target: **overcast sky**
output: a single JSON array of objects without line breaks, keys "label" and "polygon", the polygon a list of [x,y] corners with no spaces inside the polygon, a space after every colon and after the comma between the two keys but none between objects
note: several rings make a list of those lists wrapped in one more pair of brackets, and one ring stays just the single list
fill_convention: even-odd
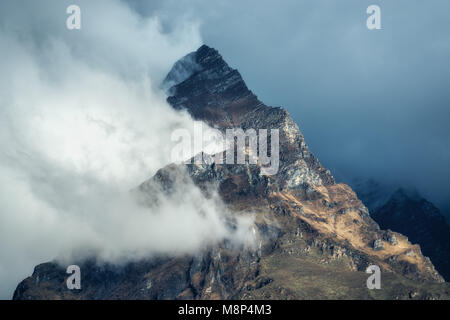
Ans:
[{"label": "overcast sky", "polygon": [[[267,105],[286,107],[299,125],[313,151],[338,179],[347,181],[359,177],[374,177],[383,183],[413,184],[428,198],[442,206],[446,203],[450,183],[449,112],[450,3],[443,0],[420,1],[416,0],[379,1],[347,0],[221,1],[201,0],[60,0],[19,1],[1,0],[0,5],[0,171],[2,178],[0,189],[0,298],[8,298],[19,281],[30,274],[34,265],[79,249],[98,250],[104,259],[134,258],[154,252],[192,251],[204,245],[204,241],[217,241],[228,234],[223,225],[220,202],[208,201],[194,191],[162,206],[163,214],[147,215],[129,199],[128,191],[170,161],[170,133],[179,126],[192,126],[193,122],[187,115],[174,112],[166,103],[158,85],[176,60],[204,43],[217,48],[232,67],[239,69],[248,85]],[[71,4],[81,5],[82,29],[74,32],[66,29],[66,7]],[[366,9],[371,3],[381,6],[382,30],[369,31],[366,27]],[[202,219],[201,210],[211,213]]]},{"label": "overcast sky", "polygon": [[[448,205],[450,181],[450,18],[450,2],[445,0],[399,0],[395,1],[377,0],[346,0],[222,1],[176,0],[150,1],[130,0],[131,5],[144,15],[159,15],[168,31],[177,17],[188,16],[199,21],[201,37],[205,43],[218,49],[229,63],[240,71],[250,88],[267,104],[286,107],[299,125],[313,151],[325,166],[330,168],[338,179],[349,181],[355,177],[374,177],[382,182],[415,186],[427,197],[441,206]],[[368,30],[366,26],[367,7],[373,3],[381,7],[382,30]]]}]

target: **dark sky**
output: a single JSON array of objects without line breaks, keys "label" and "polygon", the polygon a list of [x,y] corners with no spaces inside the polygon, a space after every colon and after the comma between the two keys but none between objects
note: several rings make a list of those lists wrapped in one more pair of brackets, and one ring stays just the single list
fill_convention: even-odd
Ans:
[{"label": "dark sky", "polygon": [[[150,216],[141,213],[129,198],[129,191],[170,161],[170,136],[174,128],[191,128],[193,119],[168,107],[159,84],[177,59],[205,43],[218,49],[231,66],[240,70],[249,87],[267,104],[287,108],[302,130],[312,150],[339,180],[373,177],[385,184],[414,185],[425,196],[443,208],[448,203],[450,170],[449,88],[450,25],[448,0],[371,0],[285,0],[281,1],[193,0],[1,0],[0,5],[0,186],[0,244],[0,268],[0,298],[10,298],[18,282],[30,274],[36,264],[74,252],[98,250],[106,260],[125,259],[157,250],[191,250],[201,243],[223,236],[223,225],[216,219],[225,211],[209,201],[190,194],[164,206],[165,214]],[[81,5],[82,30],[76,31],[66,29],[66,7],[72,4]],[[378,3],[382,11],[382,30],[370,31],[366,28],[367,6]],[[212,215],[205,220],[203,211]]]},{"label": "dark sky", "polygon": [[[218,49],[231,66],[238,68],[250,88],[267,104],[286,107],[299,125],[312,150],[326,167],[330,168],[338,179],[348,181],[354,178],[375,178],[383,183],[414,186],[425,196],[441,207],[449,208],[450,167],[450,61],[450,2],[441,0],[422,1],[412,0],[382,1],[349,0],[221,1],[151,1],[130,0],[131,5],[144,15],[158,15],[168,31],[180,15],[200,22],[201,37],[205,43]],[[367,7],[373,3],[381,7],[382,30],[368,30],[366,26]]]}]

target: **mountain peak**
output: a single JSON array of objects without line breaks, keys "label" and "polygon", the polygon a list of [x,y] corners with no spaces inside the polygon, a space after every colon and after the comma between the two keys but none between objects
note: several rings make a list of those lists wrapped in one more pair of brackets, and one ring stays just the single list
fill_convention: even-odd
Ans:
[{"label": "mountain peak", "polygon": [[195,52],[196,62],[206,68],[211,65],[211,67],[215,63],[224,64],[228,66],[225,62],[222,57],[217,50],[213,48],[206,45],[203,45]]},{"label": "mountain peak", "polygon": [[[216,49],[203,45],[198,50],[183,57],[177,62],[166,77],[174,83],[169,90],[168,103],[178,110],[187,110],[194,119],[204,121],[209,125],[224,131],[230,128],[261,130],[279,130],[280,162],[280,173],[276,179],[279,180],[280,185],[297,188],[304,182],[315,184],[334,184],[334,179],[330,172],[323,167],[314,155],[310,152],[298,127],[284,108],[267,106],[256,97],[247,87],[239,72],[228,65]],[[174,80],[180,73],[184,77]]]},{"label": "mountain peak", "polygon": [[[226,222],[231,227],[235,226],[233,221],[240,216],[249,219],[256,246],[230,246],[231,238],[209,245],[195,254],[150,257],[144,261],[131,262],[123,267],[103,266],[75,261],[83,270],[83,291],[65,290],[66,269],[54,263],[47,263],[36,269],[32,276],[21,282],[15,291],[14,299],[41,299],[45,298],[74,299],[243,299],[272,299],[331,298],[369,299],[375,297],[365,291],[367,266],[377,265],[392,276],[393,281],[384,282],[382,296],[399,299],[411,297],[411,286],[417,283],[424,299],[435,297],[434,291],[423,291],[425,281],[434,285],[443,281],[431,262],[423,256],[418,246],[413,246],[403,235],[380,230],[350,187],[335,182],[333,177],[310,151],[298,127],[285,109],[265,105],[247,88],[238,71],[231,68],[216,50],[204,45],[178,61],[167,76],[165,84],[171,84],[168,101],[175,109],[184,109],[196,119],[204,121],[220,130],[231,128],[262,130],[279,130],[278,150],[270,151],[272,157],[279,156],[279,170],[272,176],[261,174],[262,163],[229,164],[209,163],[172,164],[161,169],[151,178],[142,183],[136,190],[143,202],[158,206],[155,196],[159,190],[172,195],[179,180],[187,178],[209,199],[214,191],[230,215]],[[403,279],[409,279],[408,286],[403,286]],[[438,294],[447,294],[443,287]]]},{"label": "mountain peak", "polygon": [[163,85],[166,89],[168,89],[181,83],[198,72],[221,68],[225,73],[232,70],[224,60],[217,50],[206,45],[202,45],[199,49],[184,56],[176,62],[164,80]]},{"label": "mountain peak", "polygon": [[[239,72],[228,65],[216,49],[203,45],[198,50],[190,53],[176,62],[163,83],[163,87],[167,92],[169,96],[168,102],[176,109],[191,109],[183,103],[188,99],[195,102],[196,106],[200,105],[205,107],[209,104],[215,103],[217,107],[226,104],[243,97],[250,97],[256,100],[256,98],[247,87]],[[194,111],[194,116],[197,116]]]},{"label": "mountain peak", "polygon": [[400,188],[399,188],[392,194],[391,199],[398,202],[413,201],[419,201],[423,200],[418,191],[414,188],[406,188],[402,187]]},{"label": "mountain peak", "polygon": [[393,193],[388,201],[374,213],[374,217],[378,218],[382,215],[395,215],[393,216],[403,215],[417,219],[431,219],[440,223],[445,220],[439,209],[430,202],[421,196],[417,189],[411,188],[400,187]]}]

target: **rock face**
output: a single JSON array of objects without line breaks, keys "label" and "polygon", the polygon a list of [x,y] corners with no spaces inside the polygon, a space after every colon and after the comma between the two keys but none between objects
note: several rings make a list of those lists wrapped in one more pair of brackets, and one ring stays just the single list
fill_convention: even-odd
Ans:
[{"label": "rock face", "polygon": [[[223,130],[229,128],[256,129],[280,129],[280,170],[274,178],[281,188],[296,189],[301,188],[303,184],[311,185],[325,185],[334,184],[334,180],[330,172],[324,168],[309,150],[299,129],[286,110],[265,106],[247,87],[238,71],[229,67],[216,50],[203,45],[195,54],[191,54],[180,61],[191,60],[195,67],[184,65],[187,70],[183,74],[196,70],[189,78],[177,84],[173,71],[168,74],[165,83],[176,83],[169,90],[173,95],[168,98],[168,102],[176,109],[186,109],[196,119],[204,121],[213,127]],[[176,63],[177,75],[181,67]]]},{"label": "rock face", "polygon": [[[272,176],[261,175],[261,164],[230,165],[214,163],[210,164],[170,165],[162,169],[151,179],[141,184],[137,190],[141,195],[150,195],[156,187],[170,193],[176,186],[176,180],[182,171],[208,196],[211,185],[215,185],[226,206],[236,215],[255,214],[254,231],[258,238],[256,246],[233,246],[226,240],[193,256],[159,257],[118,267],[98,264],[92,261],[81,262],[83,286],[81,290],[67,290],[65,269],[54,262],[37,266],[32,276],[21,282],[15,291],[14,299],[280,299],[436,299],[449,299],[449,288],[430,261],[422,255],[420,247],[409,242],[405,236],[391,231],[383,231],[370,216],[368,211],[349,186],[335,182],[330,172],[324,168],[308,148],[298,127],[285,109],[266,106],[248,89],[238,71],[230,68],[215,49],[204,46],[181,59],[167,76],[164,86],[170,95],[168,101],[174,108],[187,110],[193,117],[221,130],[229,128],[280,129],[280,162],[278,174]],[[366,268],[374,263],[382,269],[382,290],[368,290]]]},{"label": "rock face", "polygon": [[387,202],[376,211],[372,215],[382,228],[386,228],[394,230],[407,236],[412,243],[416,243],[420,245],[424,254],[429,257],[439,272],[447,281],[450,280],[450,227],[446,222],[444,217],[434,205],[418,195],[403,189],[398,189]]}]

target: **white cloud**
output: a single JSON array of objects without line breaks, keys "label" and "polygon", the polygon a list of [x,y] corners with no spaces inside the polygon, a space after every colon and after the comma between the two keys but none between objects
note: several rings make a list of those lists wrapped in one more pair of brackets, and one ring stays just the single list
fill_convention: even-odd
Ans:
[{"label": "white cloud", "polygon": [[[95,252],[101,258],[116,262],[161,253],[192,252],[205,244],[229,236],[224,220],[226,210],[217,197],[208,200],[192,185],[184,186],[183,192],[174,197],[160,197],[161,205],[157,210],[138,206],[129,191],[148,178],[158,169],[170,162],[172,144],[171,133],[177,128],[193,128],[193,121],[187,114],[174,111],[165,101],[165,94],[157,87],[176,59],[197,48],[201,43],[196,21],[181,21],[169,32],[163,31],[156,17],[141,18],[121,1],[78,1],[82,14],[82,31],[65,30],[65,7],[71,3],[49,1],[29,2],[26,8],[12,1],[0,4],[0,71],[0,172],[2,179],[0,192],[0,298],[9,298],[18,282],[31,273],[33,265],[56,258]],[[245,219],[241,227],[246,228],[249,221]]]}]

